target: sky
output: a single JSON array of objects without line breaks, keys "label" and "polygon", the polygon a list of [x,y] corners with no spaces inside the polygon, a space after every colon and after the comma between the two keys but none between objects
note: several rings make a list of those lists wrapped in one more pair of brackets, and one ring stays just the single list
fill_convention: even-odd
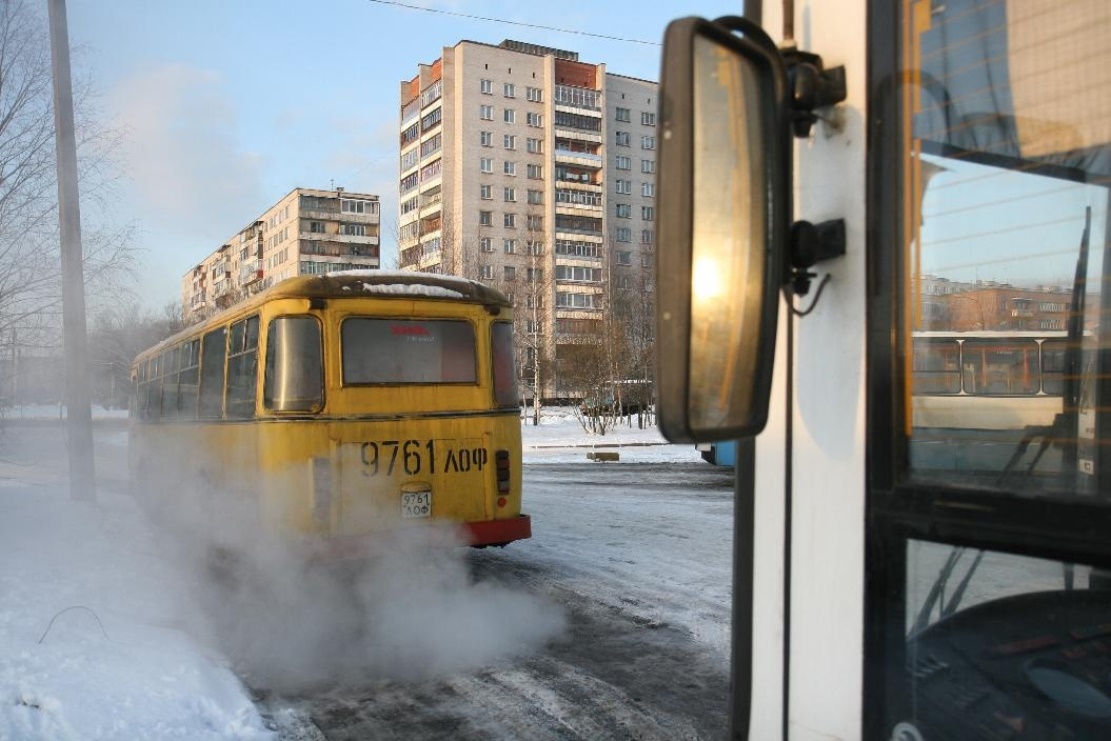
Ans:
[{"label": "sky", "polygon": [[[15,741],[61,741],[159,739],[276,739],[214,638],[220,621],[234,618],[250,625],[255,643],[237,645],[242,658],[237,670],[285,677],[286,686],[336,675],[356,660],[388,654],[394,663],[373,668],[389,672],[412,662],[439,672],[467,671],[538,651],[565,629],[564,610],[536,596],[486,584],[470,584],[460,561],[441,560],[438,580],[399,578],[400,563],[420,562],[409,553],[381,567],[395,577],[367,582],[405,583],[404,591],[367,592],[367,605],[400,605],[372,611],[375,624],[413,626],[414,613],[452,621],[451,636],[466,632],[469,641],[437,641],[435,626],[425,625],[419,658],[369,636],[366,646],[341,643],[339,656],[322,652],[313,635],[297,632],[309,625],[332,637],[344,612],[301,573],[277,610],[242,621],[251,600],[214,603],[189,558],[158,533],[122,488],[126,477],[126,425],[98,427],[98,503],[86,504],[69,501],[63,446],[30,450],[9,438],[0,465],[0,595],[0,739]],[[656,563],[648,580],[639,571],[626,575],[630,584],[644,583],[660,591],[645,601],[657,620],[684,626],[723,657],[728,655],[728,597],[720,588],[728,583],[730,518],[720,517],[722,537],[692,586],[692,575],[679,564]],[[692,445],[666,445],[656,430],[620,429],[602,438],[586,436],[572,416],[552,415],[539,427],[523,427],[526,462],[586,461],[583,447],[599,442],[637,444],[620,450],[622,461],[700,461]],[[613,570],[613,547],[644,549],[644,543],[610,543],[611,537],[578,538],[566,545],[568,568],[582,571],[584,561]],[[519,555],[562,553],[561,544],[541,534],[509,546]],[[670,597],[681,583],[719,607],[710,618],[704,605],[679,604]],[[57,407],[14,409],[14,415],[57,419]],[[573,490],[531,491],[537,508],[546,497],[574,496]],[[280,709],[273,720],[286,728],[305,722]],[[644,520],[643,503],[635,499],[627,517]],[[271,612],[288,616],[294,626],[268,623]],[[264,574],[263,584],[282,586],[271,574]],[[655,515],[646,522],[651,533],[661,520]],[[599,579],[597,589],[611,590],[610,582]],[[122,414],[94,410],[95,418]],[[620,564],[637,555],[620,552]],[[590,523],[571,523],[586,532]],[[567,508],[556,499],[547,506]],[[281,628],[280,641],[269,631]]]},{"label": "sky", "polygon": [[[557,3],[504,3],[481,0],[414,0],[408,4],[445,12],[429,12],[379,0],[326,0],[316,3],[275,0],[193,0],[187,3],[140,0],[67,0],[68,22],[75,74],[93,81],[99,118],[125,138],[119,161],[125,174],[109,212],[89,216],[136,227],[139,252],[134,289],[141,304],[156,310],[180,299],[181,276],[295,187],[333,188],[380,195],[382,202],[382,265],[392,266],[395,254],[399,84],[417,75],[417,64],[435,62],[445,48],[464,40],[496,44],[507,38],[579,52],[582,62],[605,63],[610,73],[658,81],[662,33],[670,20],[694,14],[710,18],[742,12],[742,0],[706,0],[701,3],[567,0]],[[501,18],[511,24],[464,17]],[[576,31],[568,34],[539,26]]]}]

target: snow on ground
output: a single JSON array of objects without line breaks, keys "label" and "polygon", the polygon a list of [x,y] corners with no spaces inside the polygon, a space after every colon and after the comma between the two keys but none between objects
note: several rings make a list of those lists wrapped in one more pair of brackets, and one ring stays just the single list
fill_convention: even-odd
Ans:
[{"label": "snow on ground", "polygon": [[[125,491],[127,437],[123,427],[110,421],[126,418],[126,412],[97,409],[97,503],[72,502],[65,475],[64,425],[3,424],[9,420],[57,420],[62,414],[57,406],[8,408],[0,418],[0,632],[0,741],[115,739],[274,739],[226,659],[196,635],[197,614],[188,579],[159,554],[164,550],[158,536]],[[584,447],[618,452],[622,461],[700,460],[692,446],[669,446],[655,429],[620,426],[603,436],[587,435],[572,414],[546,409],[540,427],[522,426],[526,462],[585,461]],[[57,442],[45,447],[31,445],[31,439],[41,439],[47,427]]]}]

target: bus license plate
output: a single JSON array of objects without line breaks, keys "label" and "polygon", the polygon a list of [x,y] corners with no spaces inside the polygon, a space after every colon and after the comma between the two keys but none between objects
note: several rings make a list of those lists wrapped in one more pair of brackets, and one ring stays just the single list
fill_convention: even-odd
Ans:
[{"label": "bus license plate", "polygon": [[401,512],[403,518],[423,518],[431,516],[431,491],[419,491],[415,492],[403,492],[401,496]]}]

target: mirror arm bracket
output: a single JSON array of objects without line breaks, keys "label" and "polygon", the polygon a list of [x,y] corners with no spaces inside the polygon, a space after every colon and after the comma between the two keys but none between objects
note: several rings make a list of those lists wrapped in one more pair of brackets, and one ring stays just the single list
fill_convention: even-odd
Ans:
[{"label": "mirror arm bracket", "polygon": [[843,219],[835,219],[816,224],[803,220],[795,222],[791,227],[789,239],[789,267],[787,281],[795,295],[803,296],[809,292],[811,281],[817,275],[809,270],[817,263],[844,255],[846,251],[845,223]]},{"label": "mirror arm bracket", "polygon": [[792,130],[796,138],[807,138],[813,125],[819,119],[814,111],[844,101],[847,95],[846,73],[843,65],[826,70],[819,55],[789,47],[780,51],[788,77],[788,88],[790,96],[790,114]]}]

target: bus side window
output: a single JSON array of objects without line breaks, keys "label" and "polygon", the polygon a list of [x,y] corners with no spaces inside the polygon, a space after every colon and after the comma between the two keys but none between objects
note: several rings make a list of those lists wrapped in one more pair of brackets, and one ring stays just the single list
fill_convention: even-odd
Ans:
[{"label": "bus side window", "polygon": [[221,417],[224,388],[224,369],[226,353],[226,328],[222,327],[205,334],[202,340],[201,370],[200,377],[200,395],[198,417],[202,419],[217,419]]},{"label": "bus side window", "polygon": [[162,387],[162,397],[161,402],[162,418],[174,418],[178,416],[178,394],[180,347],[174,347],[164,354],[165,363]]},{"label": "bus side window", "polygon": [[148,418],[157,419],[160,417],[161,394],[161,382],[163,357],[160,355],[151,359],[150,366],[150,377],[146,388],[147,396],[147,402],[146,406]]},{"label": "bus side window", "polygon": [[181,367],[179,378],[179,416],[184,419],[197,419],[198,388],[199,340],[194,339],[185,344],[182,348]]},{"label": "bus side window", "polygon": [[1064,395],[1064,384],[1066,365],[1066,351],[1067,343],[1063,340],[1047,340],[1042,343],[1042,390],[1046,395],[1059,396]]},{"label": "bus side window", "polygon": [[226,414],[228,418],[250,418],[255,416],[257,383],[259,318],[257,315],[235,323],[231,328],[226,397]]},{"label": "bus side window", "polygon": [[922,395],[943,394],[958,394],[960,390],[960,368],[959,364],[960,346],[954,339],[942,339],[914,338],[914,393]]},{"label": "bus side window", "polygon": [[316,318],[309,316],[279,317],[271,321],[268,328],[263,401],[265,409],[282,412],[305,412],[318,410],[323,405],[323,379],[321,333],[320,325]]}]

